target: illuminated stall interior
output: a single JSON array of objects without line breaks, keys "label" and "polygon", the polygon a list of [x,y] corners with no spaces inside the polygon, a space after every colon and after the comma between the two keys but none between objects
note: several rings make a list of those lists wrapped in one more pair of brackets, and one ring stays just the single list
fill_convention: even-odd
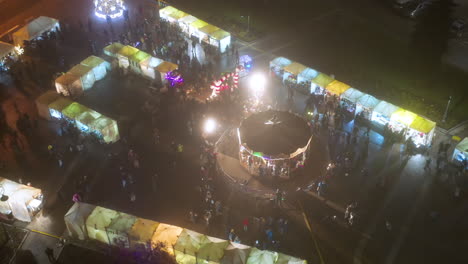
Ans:
[{"label": "illuminated stall interior", "polygon": [[305,264],[305,261],[291,256],[276,252],[256,249],[246,245],[230,242],[226,240],[208,236],[185,228],[136,217],[128,214],[80,202],[72,206],[65,216],[65,220],[68,232],[73,238],[96,240],[109,245],[114,245],[121,248],[160,248],[176,258],[177,263],[184,264],[194,264],[201,263],[212,264],[221,263],[225,264],[268,263],[263,260],[272,260],[271,264],[279,263],[283,264],[290,263]]},{"label": "illuminated stall interior", "polygon": [[312,136],[310,129],[306,121],[301,117],[288,112],[276,111],[269,110],[264,112],[256,113],[243,120],[238,130],[239,147],[240,145],[239,156],[240,164],[252,175],[256,176],[290,178],[291,172],[305,165]]},{"label": "illuminated stall interior", "polygon": [[407,138],[411,138],[416,147],[423,146],[427,146],[431,145],[432,141],[435,131],[436,123],[420,116],[417,116],[410,125],[406,135]]},{"label": "illuminated stall interior", "polygon": [[15,219],[25,222],[31,222],[34,215],[42,209],[43,197],[42,192],[40,189],[25,185],[0,177],[0,214],[7,219],[10,215]]},{"label": "illuminated stall interior", "polygon": [[468,169],[468,137],[467,137],[457,144],[454,150],[454,152],[452,156],[452,161],[457,164],[465,165],[465,169]]},{"label": "illuminated stall interior", "polygon": [[282,79],[283,77],[284,72],[284,68],[292,63],[292,61],[286,58],[282,57],[278,57],[269,62],[271,63],[269,64],[270,68],[270,72],[271,72],[277,77]]},{"label": "illuminated stall interior", "polygon": [[354,88],[349,88],[342,94],[341,95],[340,99],[341,99],[340,103],[343,108],[345,109],[348,114],[354,117],[354,116],[356,112],[356,105],[357,101],[365,94]]},{"label": "illuminated stall interior", "polygon": [[356,103],[356,115],[358,115],[362,117],[367,120],[371,120],[373,111],[374,110],[376,106],[380,103],[380,100],[370,95],[366,94],[365,94],[359,98]]},{"label": "illuminated stall interior", "polygon": [[390,103],[384,101],[380,101],[376,106],[373,111],[372,113],[372,117],[371,121],[372,121],[377,125],[381,127],[383,127],[387,125],[391,120],[391,115],[397,111],[400,108]]},{"label": "illuminated stall interior", "polygon": [[307,87],[311,86],[312,82],[313,79],[316,78],[319,74],[320,73],[311,68],[307,68],[300,73],[299,74],[297,78],[299,84],[300,83],[305,83]]},{"label": "illuminated stall interior", "polygon": [[310,89],[311,93],[322,94],[326,93],[325,92],[325,89],[330,83],[334,81],[334,80],[335,79],[330,76],[323,73],[318,73],[315,78],[312,79]]},{"label": "illuminated stall interior", "polygon": [[52,117],[58,119],[62,119],[63,117],[62,110],[67,107],[73,103],[74,102],[68,99],[69,98],[60,97],[55,101],[51,103],[48,105],[51,118]]},{"label": "illuminated stall interior", "polygon": [[306,69],[307,69],[307,67],[301,64],[296,62],[292,62],[292,63],[284,67],[283,80],[283,82],[290,82],[296,84],[298,83],[297,76]]},{"label": "illuminated stall interior", "polygon": [[390,119],[389,126],[390,129],[394,132],[401,132],[401,131],[406,129],[410,126],[417,116],[417,115],[409,111],[399,108],[398,110],[393,113]]}]

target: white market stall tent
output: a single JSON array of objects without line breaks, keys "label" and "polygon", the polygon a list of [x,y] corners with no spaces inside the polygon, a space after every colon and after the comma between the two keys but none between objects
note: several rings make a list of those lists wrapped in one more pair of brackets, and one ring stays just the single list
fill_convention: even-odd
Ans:
[{"label": "white market stall tent", "polygon": [[226,248],[225,253],[223,257],[220,262],[222,264],[245,264],[247,263],[247,259],[250,253],[251,249],[251,247],[245,245],[232,242],[230,242],[228,246]]},{"label": "white market stall tent", "polygon": [[396,112],[399,108],[399,107],[385,101],[380,101],[376,106],[373,111],[371,120],[375,123],[380,126],[385,126],[390,122],[392,114]]},{"label": "white market stall tent", "polygon": [[156,74],[156,67],[160,65],[160,64],[164,62],[163,60],[155,57],[151,57],[141,62],[140,65],[142,74],[152,79],[157,79],[157,78],[161,80],[161,76],[158,72],[158,74]]},{"label": "white market stall tent", "polygon": [[81,84],[82,89],[85,90],[91,89],[94,84],[96,80],[93,70],[91,67],[80,64],[78,64],[71,68],[68,72],[69,73],[73,75],[79,76]]},{"label": "white market stall tent", "polygon": [[307,68],[300,73],[299,74],[297,78],[298,83],[304,82],[309,83],[319,75],[319,72],[311,68]]},{"label": "white market stall tent", "polygon": [[194,22],[198,20],[197,18],[191,15],[187,15],[189,16],[182,17],[178,22],[183,32],[190,36],[194,33],[194,31],[192,27],[189,26]]},{"label": "white market stall tent", "polygon": [[54,31],[60,28],[58,19],[56,19],[44,16],[41,16],[29,22],[29,23],[12,34],[14,45],[24,46],[24,41],[28,41],[40,37],[44,33],[50,31]]},{"label": "white market stall tent", "polygon": [[407,134],[407,138],[411,138],[413,142],[417,147],[422,146],[427,146],[431,145],[432,141],[435,131],[436,123],[420,116],[417,116],[410,125]]},{"label": "white market stall tent", "polygon": [[91,68],[94,74],[96,82],[97,81],[103,79],[111,69],[111,64],[103,59],[99,57],[92,55],[94,56],[90,56],[81,62],[80,64]]},{"label": "white market stall tent", "polygon": [[356,104],[361,97],[365,95],[365,94],[358,90],[354,88],[349,88],[343,93],[342,93],[340,98],[342,107],[344,107],[349,114],[350,112],[353,116],[354,115],[356,111]]},{"label": "white market stall tent", "polygon": [[20,221],[28,222],[32,222],[32,217],[41,209],[42,203],[42,192],[40,189],[25,185],[0,177],[0,197],[2,198],[0,201],[0,213],[4,215],[12,215],[16,219]]},{"label": "white market stall tent", "polygon": [[278,254],[279,253],[265,250],[260,250],[256,248],[252,248],[248,258],[247,260],[247,264],[260,264],[258,263],[265,264],[274,264],[277,262],[278,258]]},{"label": "white market stall tent", "polygon": [[157,71],[160,73],[161,79],[163,83],[166,83],[167,81],[165,77],[166,74],[173,71],[178,69],[178,65],[167,61],[163,61],[163,62],[159,64],[156,68],[156,72]]},{"label": "white market stall tent", "polygon": [[48,105],[51,118],[52,117],[58,119],[62,119],[63,117],[62,111],[74,102],[68,99],[69,98],[60,97],[55,101],[53,102]]},{"label": "white market stall tent", "polygon": [[101,138],[107,143],[112,143],[117,142],[120,138],[119,132],[118,125],[116,121],[103,115],[90,124],[90,128]]},{"label": "white market stall tent", "polygon": [[50,120],[52,119],[51,113],[50,115],[49,105],[55,101],[60,98],[60,96],[56,91],[50,90],[36,98],[35,102],[37,111],[40,117]]},{"label": "white market stall tent", "polygon": [[88,217],[97,206],[89,204],[86,203],[78,202],[73,205],[65,215],[64,218],[68,233],[70,236],[75,237],[81,240],[85,240],[88,236],[85,226],[86,224],[86,220]]},{"label": "white market stall tent", "polygon": [[358,115],[362,115],[365,119],[369,120],[372,118],[372,114],[373,110],[380,102],[380,100],[368,94],[365,94],[359,98],[356,103],[356,114]]},{"label": "white market stall tent", "polygon": [[86,132],[94,132],[91,127],[94,122],[100,117],[102,116],[101,114],[95,111],[90,109],[86,109],[86,110],[77,116],[75,117],[75,121],[76,125],[81,131]]},{"label": "white market stall tent", "polygon": [[454,150],[454,152],[452,156],[452,160],[453,162],[458,164],[465,165],[465,169],[467,169],[468,167],[468,137],[467,137],[457,144]]},{"label": "white market stall tent", "polygon": [[276,77],[283,78],[284,68],[292,63],[292,61],[286,58],[282,57],[278,57],[269,62],[270,69],[270,73],[271,71]]},{"label": "white market stall tent", "polygon": [[141,63],[144,61],[149,60],[152,56],[149,54],[143,51],[139,50],[139,51],[135,53],[129,57],[129,66],[133,72],[140,74],[142,74],[142,70]]},{"label": "white market stall tent", "polygon": [[138,52],[139,52],[139,49],[136,48],[128,45],[120,49],[116,54],[118,59],[119,67],[125,68],[125,69],[129,67],[130,66],[129,57]]},{"label": "white market stall tent", "polygon": [[117,58],[117,54],[124,46],[123,44],[116,42],[104,47],[104,49],[103,50],[105,55],[115,58]]},{"label": "white market stall tent", "polygon": [[188,14],[175,8],[172,6],[167,6],[159,10],[160,18],[161,18],[168,21],[173,23],[178,21],[184,17],[189,16]]}]

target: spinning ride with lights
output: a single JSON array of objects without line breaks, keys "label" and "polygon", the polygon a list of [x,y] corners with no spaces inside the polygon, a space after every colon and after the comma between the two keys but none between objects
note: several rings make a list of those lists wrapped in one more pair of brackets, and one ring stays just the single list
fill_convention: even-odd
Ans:
[{"label": "spinning ride with lights", "polygon": [[95,12],[96,16],[100,17],[105,19],[105,18],[109,17],[113,19],[122,16],[125,9],[125,7],[123,3],[123,0],[94,0],[95,8]]},{"label": "spinning ride with lights", "polygon": [[307,159],[312,136],[310,128],[307,122],[300,116],[287,112],[270,110],[253,114],[242,121],[240,126],[237,131],[239,146],[239,162],[252,176],[289,178],[292,172],[304,166]]}]

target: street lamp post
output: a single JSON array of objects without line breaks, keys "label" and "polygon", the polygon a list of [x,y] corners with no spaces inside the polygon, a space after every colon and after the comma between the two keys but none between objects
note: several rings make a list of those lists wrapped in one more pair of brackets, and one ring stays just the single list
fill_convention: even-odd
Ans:
[{"label": "street lamp post", "polygon": [[448,111],[452,98],[452,96],[449,96],[448,102],[443,116],[442,121],[444,123],[446,122],[446,118],[447,118]]}]

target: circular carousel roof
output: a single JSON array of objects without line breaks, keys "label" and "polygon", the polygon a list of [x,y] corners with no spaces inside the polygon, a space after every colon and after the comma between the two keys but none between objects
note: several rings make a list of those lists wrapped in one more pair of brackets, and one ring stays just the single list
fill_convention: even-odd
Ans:
[{"label": "circular carousel roof", "polygon": [[282,154],[288,155],[295,152],[299,148],[305,147],[312,135],[309,127],[306,121],[302,118],[294,114],[287,112],[271,110],[253,114],[242,121],[239,129],[241,140],[241,144],[245,144],[250,149],[255,152],[261,152],[265,155],[270,156],[276,156]]}]

